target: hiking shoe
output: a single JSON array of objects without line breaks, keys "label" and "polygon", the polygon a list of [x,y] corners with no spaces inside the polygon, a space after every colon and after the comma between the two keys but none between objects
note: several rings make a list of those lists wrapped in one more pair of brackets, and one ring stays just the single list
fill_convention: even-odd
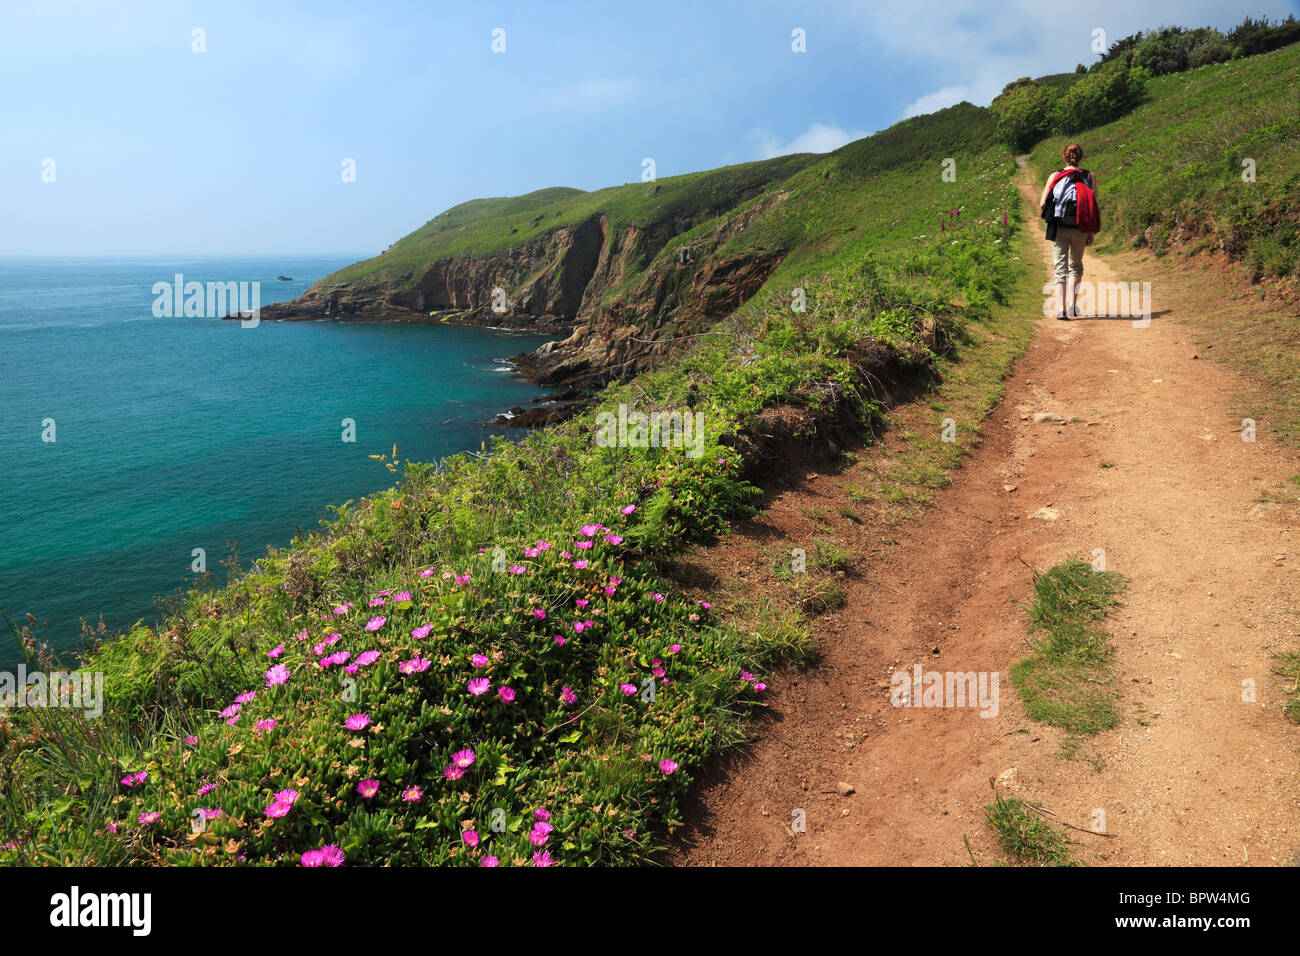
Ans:
[{"label": "hiking shoe", "polygon": [[1069,311],[1069,317],[1079,317],[1080,315],[1077,306],[1072,306]]},{"label": "hiking shoe", "polygon": [[1061,311],[1056,317],[1057,320],[1064,321],[1069,321],[1069,315],[1065,311]]}]

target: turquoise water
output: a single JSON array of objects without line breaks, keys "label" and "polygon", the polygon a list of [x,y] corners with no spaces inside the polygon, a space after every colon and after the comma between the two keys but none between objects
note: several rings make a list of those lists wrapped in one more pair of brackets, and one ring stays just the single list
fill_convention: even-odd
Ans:
[{"label": "turquoise water", "polygon": [[[153,285],[181,272],[187,281],[260,281],[262,304],[294,298],[320,277],[354,260],[348,258],[190,260],[0,260],[0,608],[18,619],[29,611],[42,623],[37,635],[62,652],[80,647],[80,618],[117,628],[156,617],[154,597],[171,593],[192,578],[193,549],[204,548],[208,570],[218,576],[230,542],[237,542],[244,567],[271,546],[286,545],[298,528],[313,529],[332,505],[391,486],[394,476],[367,455],[397,450],[402,459],[431,460],[471,448],[499,429],[483,422],[543,391],[510,375],[503,357],[534,348],[546,338],[482,329],[389,324],[262,323],[253,329],[213,318],[155,318]],[[0,633],[0,668],[18,660],[17,646],[7,632]],[[355,420],[355,443],[342,441],[344,418]],[[54,419],[54,442],[43,441],[45,419]]]}]

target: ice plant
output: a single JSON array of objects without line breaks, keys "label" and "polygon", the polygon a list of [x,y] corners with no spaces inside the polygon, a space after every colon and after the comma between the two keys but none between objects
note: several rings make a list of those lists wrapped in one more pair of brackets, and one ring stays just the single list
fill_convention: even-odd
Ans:
[{"label": "ice plant", "polygon": [[428,669],[431,664],[430,660],[424,659],[418,655],[417,656],[400,664],[399,669],[402,673],[408,675],[422,672]]},{"label": "ice plant", "polygon": [[659,768],[665,775],[671,775],[679,767],[676,763],[670,759],[664,758],[659,761]]},{"label": "ice plant", "polygon": [[548,850],[541,850],[533,853],[531,860],[533,866],[540,867],[549,867],[554,865],[554,860],[550,855]]},{"label": "ice plant", "polygon": [[403,801],[412,803],[419,802],[423,796],[422,788],[413,785],[408,787],[403,791],[402,796]]},{"label": "ice plant", "polygon": [[362,798],[369,799],[373,797],[377,794],[380,785],[377,779],[369,778],[358,783],[356,789],[357,792]]},{"label": "ice plant", "polygon": [[140,814],[138,818],[138,823],[147,826],[156,822],[160,818],[161,813],[157,811],[147,811]]},{"label": "ice plant", "polygon": [[471,829],[463,831],[461,835],[464,842],[471,848],[479,846],[479,836],[476,831]]},{"label": "ice plant", "polygon": [[577,697],[569,686],[563,686],[561,692],[561,701],[566,705],[572,705],[577,702]]},{"label": "ice plant", "polygon": [[365,729],[370,723],[370,717],[366,714],[357,713],[349,716],[345,722],[346,729],[357,731]]},{"label": "ice plant", "polygon": [[359,666],[368,666],[378,660],[381,655],[380,651],[372,649],[363,652],[357,657],[356,662]]},{"label": "ice plant", "polygon": [[483,867],[499,867],[499,860],[495,855],[490,855],[484,857],[480,865]]},{"label": "ice plant", "polygon": [[248,691],[240,694],[235,698],[234,702],[238,704],[250,703],[252,700],[256,698],[256,691]]},{"label": "ice plant", "polygon": [[282,655],[285,648],[283,642],[271,650],[267,652],[266,656],[271,659],[275,659]]},{"label": "ice plant", "polygon": [[282,664],[276,664],[264,673],[267,688],[272,687],[286,683],[289,676],[289,670]]},{"label": "ice plant", "polygon": [[471,662],[475,668],[487,667],[490,662],[489,658],[480,653],[474,653],[471,658]]},{"label": "ice plant", "polygon": [[255,729],[255,733],[259,735],[273,730],[277,723],[276,719],[267,718],[269,719],[261,719],[256,722]]},{"label": "ice plant", "polygon": [[628,696],[636,694],[637,690],[636,685],[629,683],[624,683],[619,686],[624,695],[628,695]]},{"label": "ice plant", "polygon": [[475,696],[479,696],[485,693],[490,689],[491,683],[489,679],[485,678],[476,678],[470,680],[467,685],[467,689],[470,694]]},{"label": "ice plant", "polygon": [[621,513],[626,516],[632,514],[636,509],[636,505],[633,504],[629,504],[620,509]]},{"label": "ice plant", "polygon": [[464,769],[472,765],[475,761],[476,757],[474,751],[469,748],[465,748],[452,754],[452,758],[453,764],[459,768]]},{"label": "ice plant", "polygon": [[516,694],[515,690],[507,686],[503,686],[499,687],[497,692],[500,699],[503,703],[511,703],[515,700]]},{"label": "ice plant", "polygon": [[386,622],[386,618],[383,616],[377,616],[370,619],[365,626],[365,630],[372,632],[376,631],[383,627]]},{"label": "ice plant", "polygon": [[418,639],[422,639],[428,636],[432,628],[432,624],[427,624],[414,629],[410,632],[412,637]]}]

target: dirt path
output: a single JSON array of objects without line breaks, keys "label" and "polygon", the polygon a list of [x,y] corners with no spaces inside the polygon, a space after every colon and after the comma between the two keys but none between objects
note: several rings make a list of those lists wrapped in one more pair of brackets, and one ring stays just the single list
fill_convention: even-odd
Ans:
[{"label": "dirt path", "polygon": [[[1256,500],[1300,471],[1296,455],[1265,440],[1241,441],[1245,382],[1197,353],[1193,340],[1200,297],[1215,292],[1207,281],[1185,282],[1137,255],[1088,255],[1088,280],[1151,280],[1156,313],[1146,329],[1127,319],[1041,320],[1031,347],[1009,378],[1007,395],[986,424],[982,443],[920,517],[900,524],[884,546],[865,529],[852,542],[867,567],[846,585],[847,607],[817,624],[823,657],[817,668],[777,683],[771,716],[749,753],[702,782],[685,837],[668,858],[676,864],[962,865],[970,862],[963,836],[981,865],[1003,859],[983,818],[992,779],[1084,831],[1102,809],[1110,838],[1069,830],[1078,859],[1093,865],[1300,865],[1300,731],[1279,712],[1281,679],[1271,674],[1271,654],[1300,647],[1296,547],[1289,527],[1295,507]],[[1030,598],[1030,571],[1099,549],[1130,586],[1110,625],[1123,692],[1121,725],[1087,740],[1070,760],[1060,754],[1064,732],[1028,721],[1006,673],[1026,652],[1026,615],[1013,603]],[[1000,713],[983,719],[976,708],[892,708],[889,675],[918,663],[928,670],[1000,672]],[[846,476],[822,474],[774,497],[765,520],[791,526],[814,504],[830,510],[846,500]],[[1035,219],[1031,224],[1047,280],[1050,250]],[[743,548],[732,542],[717,559],[743,561]],[[1059,511],[1056,521],[1029,517],[1044,505]],[[806,832],[791,831],[794,810],[806,813]],[[1254,680],[1257,702],[1243,702],[1243,681]],[[1056,413],[1068,421],[1034,423],[1035,412]],[[1036,199],[1039,186],[1022,177],[1021,187]]]}]

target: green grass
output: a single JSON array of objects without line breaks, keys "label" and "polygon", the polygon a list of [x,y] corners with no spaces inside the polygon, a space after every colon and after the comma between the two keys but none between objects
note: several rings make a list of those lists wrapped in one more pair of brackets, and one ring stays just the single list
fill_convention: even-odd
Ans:
[{"label": "green grass", "polygon": [[1124,580],[1116,573],[1095,571],[1089,563],[1070,559],[1034,577],[1034,598],[1027,608],[1031,633],[1041,633],[1030,656],[1014,664],[1009,672],[1030,717],[1076,734],[1093,734],[1112,727],[1119,722],[1118,699],[1108,637],[1102,623],[1124,589]]},{"label": "green grass", "polygon": [[1283,677],[1287,681],[1284,690],[1283,712],[1291,722],[1300,723],[1300,651],[1291,653],[1275,655],[1275,673]]},{"label": "green grass", "polygon": [[1043,820],[1035,807],[1017,798],[1006,798],[995,794],[995,802],[986,808],[986,821],[994,833],[1002,850],[1016,863],[1052,866],[1078,866],[1069,851],[1069,843],[1062,834]]}]

